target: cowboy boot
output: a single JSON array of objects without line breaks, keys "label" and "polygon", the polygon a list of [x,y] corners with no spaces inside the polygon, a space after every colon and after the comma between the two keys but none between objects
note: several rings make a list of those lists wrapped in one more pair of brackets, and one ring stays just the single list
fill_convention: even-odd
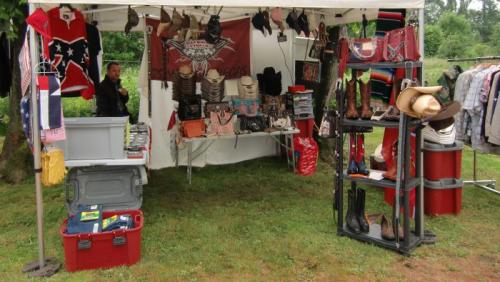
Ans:
[{"label": "cowboy boot", "polygon": [[349,159],[348,163],[347,174],[357,174],[358,172],[358,167],[356,163],[356,144],[355,135],[354,133],[350,133],[349,141],[350,143],[349,150]]},{"label": "cowboy boot", "polygon": [[361,80],[359,80],[359,84],[361,97],[361,102],[362,106],[361,113],[361,118],[364,119],[371,119],[373,113],[370,106],[370,97],[369,86],[369,82],[365,83]]},{"label": "cowboy boot", "polygon": [[347,88],[346,86],[347,104],[346,118],[349,119],[357,119],[359,116],[356,107],[356,79],[354,78],[346,82]]},{"label": "cowboy boot", "polygon": [[357,234],[360,233],[360,228],[358,220],[356,216],[356,205],[355,207],[356,201],[356,192],[353,188],[348,191],[348,207],[346,215],[346,224],[349,229],[353,232]]},{"label": "cowboy boot", "polygon": [[383,239],[391,241],[395,239],[395,237],[392,224],[389,221],[385,215],[382,215],[381,222],[381,236]]},{"label": "cowboy boot", "polygon": [[361,232],[368,233],[369,231],[369,224],[365,217],[365,198],[366,194],[365,190],[361,189],[357,189],[356,204],[356,216],[359,224],[360,230]]},{"label": "cowboy boot", "polygon": [[356,153],[356,163],[358,168],[358,172],[359,174],[368,175],[369,173],[368,169],[366,167],[364,156],[365,152],[364,145],[364,134],[357,134]]},{"label": "cowboy boot", "polygon": [[383,177],[388,179],[391,180],[396,181],[397,175],[397,146],[398,142],[396,141],[395,141],[392,146],[392,153],[393,159],[391,164],[392,165],[388,167],[386,172],[384,174],[383,172]]}]

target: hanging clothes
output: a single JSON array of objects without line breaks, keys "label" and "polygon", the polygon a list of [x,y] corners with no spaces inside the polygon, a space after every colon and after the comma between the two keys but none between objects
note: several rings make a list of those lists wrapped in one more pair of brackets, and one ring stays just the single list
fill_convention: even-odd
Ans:
[{"label": "hanging clothes", "polygon": [[0,35],[0,93],[0,97],[5,97],[9,94],[12,80],[11,68],[10,57],[9,43],[5,32]]},{"label": "hanging clothes", "polygon": [[455,116],[457,133],[457,139],[471,145],[472,149],[485,153],[489,153],[500,154],[500,115],[500,110],[497,114],[496,100],[498,97],[498,92],[500,75],[500,65],[480,65],[462,73],[458,77],[454,95],[454,99],[462,104],[462,110]]},{"label": "hanging clothes", "polygon": [[95,89],[97,89],[99,85],[100,81],[100,67],[98,57],[101,51],[101,47],[100,34],[98,29],[95,25],[87,23],[86,28],[88,42],[89,64],[89,75],[93,82]]},{"label": "hanging clothes", "polygon": [[61,82],[61,91],[65,96],[76,93],[86,99],[91,99],[94,94],[94,85],[88,74],[88,67],[90,62],[85,22],[82,14],[77,9],[64,9],[57,7],[50,10],[46,13],[40,8],[27,18],[27,22],[38,32],[42,34],[44,43],[43,57],[50,59],[51,66],[58,72],[58,76]]}]

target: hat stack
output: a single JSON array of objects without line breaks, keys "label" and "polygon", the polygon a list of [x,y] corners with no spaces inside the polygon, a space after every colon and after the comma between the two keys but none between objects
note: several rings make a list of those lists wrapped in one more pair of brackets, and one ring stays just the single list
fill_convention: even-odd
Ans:
[{"label": "hat stack", "polygon": [[259,90],[258,81],[254,80],[249,76],[242,76],[238,82],[238,91],[240,98],[245,99],[257,99],[259,96]]},{"label": "hat stack", "polygon": [[401,112],[403,112],[409,116],[422,119],[430,123],[422,130],[425,139],[432,142],[448,145],[455,142],[456,129],[455,129],[453,116],[460,111],[461,105],[456,101],[446,104],[441,104],[435,96],[442,90],[442,86],[436,86],[432,87],[409,87],[401,92],[396,102],[396,105]]},{"label": "hat stack", "polygon": [[209,69],[207,74],[204,78],[201,83],[201,90],[203,99],[209,102],[219,102],[223,99],[224,93],[224,76],[220,75],[216,69]]},{"label": "hat stack", "polygon": [[190,65],[182,65],[174,75],[173,86],[173,100],[179,101],[182,97],[187,96],[194,96],[196,93],[196,77],[194,72]]}]

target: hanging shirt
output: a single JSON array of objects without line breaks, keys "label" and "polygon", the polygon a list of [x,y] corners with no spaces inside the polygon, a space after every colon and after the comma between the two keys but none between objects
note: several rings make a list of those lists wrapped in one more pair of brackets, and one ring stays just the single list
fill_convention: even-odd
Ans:
[{"label": "hanging shirt", "polygon": [[88,75],[89,57],[88,45],[85,25],[85,21],[82,14],[76,9],[67,12],[57,7],[47,11],[52,36],[52,40],[49,44],[49,50],[51,57],[51,63],[57,70],[61,84],[61,90],[62,94],[79,90],[83,98],[87,99],[91,99],[94,94],[94,87],[92,82]]},{"label": "hanging shirt", "polygon": [[101,50],[101,45],[99,31],[95,25],[90,24],[86,23],[86,28],[88,43],[88,48],[90,61],[89,68],[89,75],[93,82],[95,88],[97,89],[99,85],[100,81],[100,69],[98,59],[98,55]]}]

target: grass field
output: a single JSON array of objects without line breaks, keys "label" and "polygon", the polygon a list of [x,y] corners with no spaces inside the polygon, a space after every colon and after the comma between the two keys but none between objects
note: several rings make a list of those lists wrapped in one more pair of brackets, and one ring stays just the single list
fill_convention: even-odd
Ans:
[{"label": "grass field", "polygon": [[[462,210],[459,216],[426,217],[425,227],[438,235],[438,243],[419,247],[410,258],[383,249],[336,235],[331,206],[333,168],[328,163],[320,163],[317,174],[310,177],[299,177],[287,171],[285,162],[277,158],[263,158],[233,165],[213,166],[194,170],[193,185],[187,185],[185,168],[171,168],[151,172],[150,183],[144,189],[143,209],[145,216],[142,246],[142,260],[134,266],[102,270],[68,273],[63,270],[48,280],[53,281],[232,281],[309,280],[328,281],[401,280],[424,281],[500,281],[500,196],[469,186],[464,188]],[[37,255],[34,186],[32,178],[21,185],[0,185],[0,281],[18,281],[28,279],[20,271],[24,264],[35,259]],[[44,189],[46,241],[46,253],[64,263],[63,246],[57,230],[66,215],[63,186]],[[479,172],[480,178],[494,178],[500,184],[500,157],[488,155],[478,155]],[[364,187],[367,191],[367,213],[389,212],[391,208],[383,203],[383,191],[376,188]],[[465,149],[462,164],[463,179],[471,179],[472,151]],[[382,131],[378,130],[367,136],[367,151],[371,152],[382,139]],[[439,61],[433,64],[444,67],[444,63]]]}]

